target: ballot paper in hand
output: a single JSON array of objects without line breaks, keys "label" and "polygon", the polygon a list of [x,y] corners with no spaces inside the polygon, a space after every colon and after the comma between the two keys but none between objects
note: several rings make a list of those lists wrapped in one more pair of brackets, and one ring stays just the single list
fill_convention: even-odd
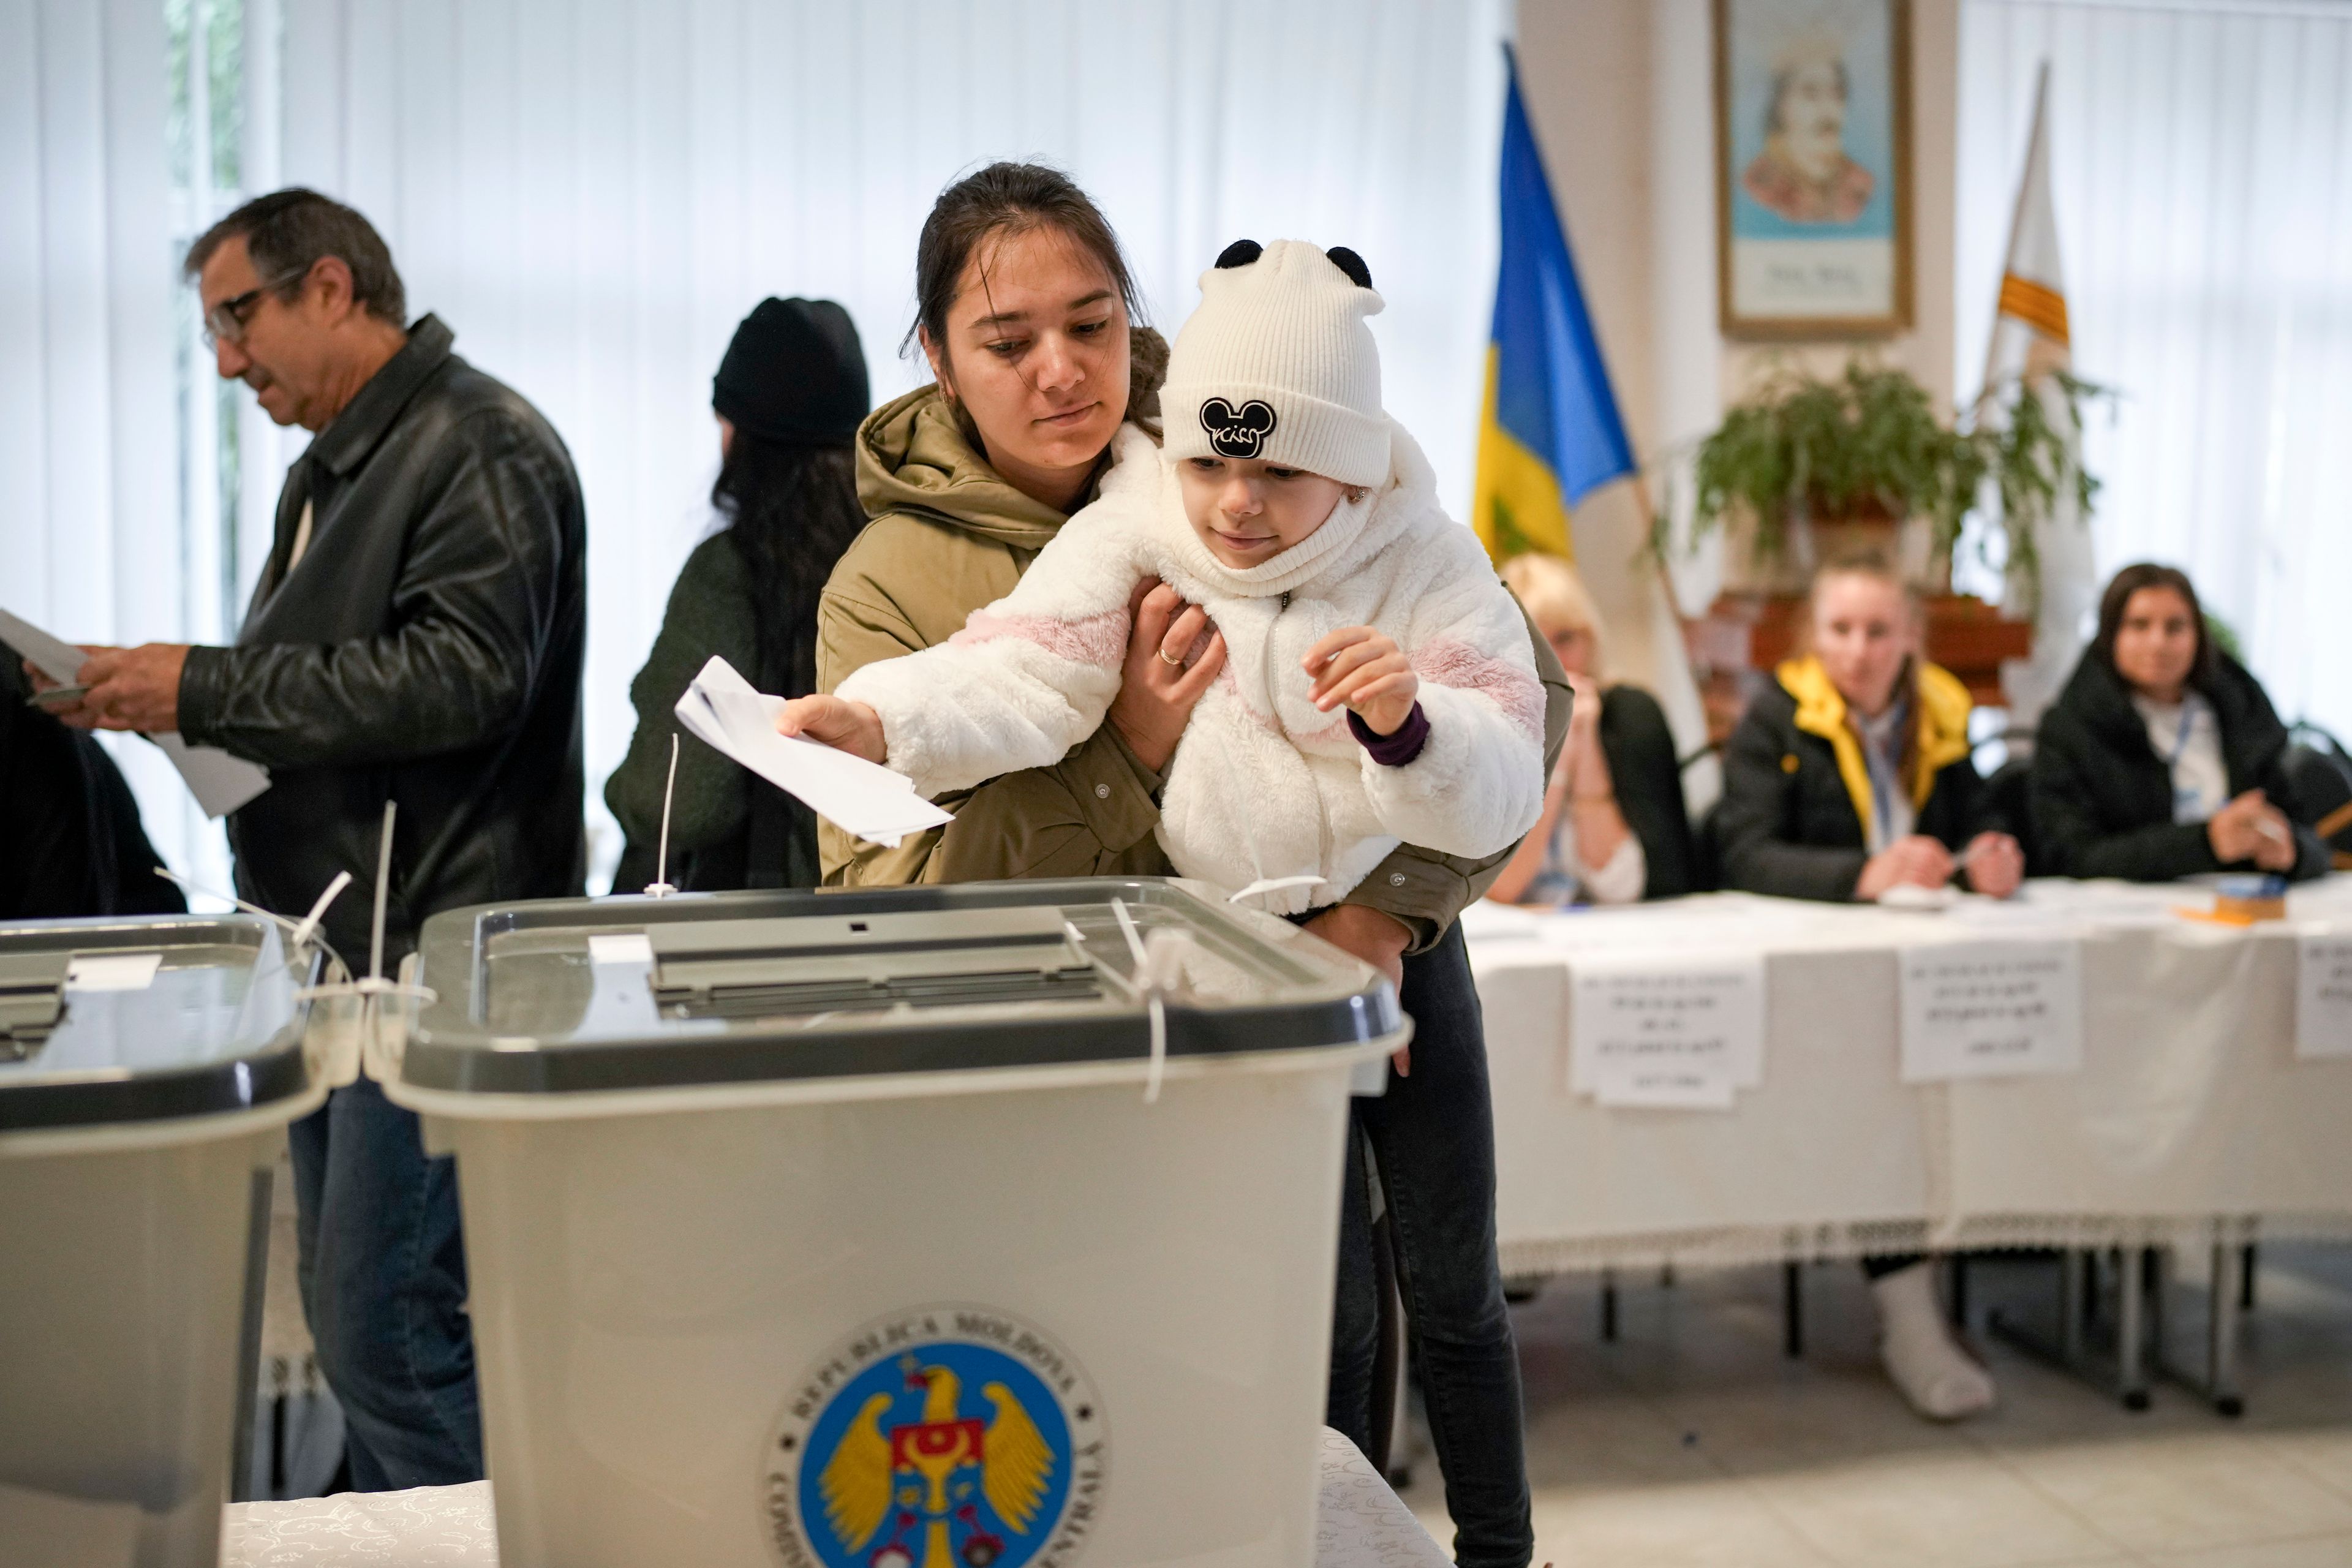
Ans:
[{"label": "ballot paper in hand", "polygon": [[86,656],[77,647],[5,611],[0,609],[0,642],[4,642],[53,681],[62,685],[73,685]]},{"label": "ballot paper in hand", "polygon": [[[270,778],[266,769],[215,748],[188,746],[176,731],[148,735],[173,763],[208,817],[219,818],[248,803],[269,787]],[[47,678],[63,685],[73,685],[85,657],[79,648],[5,611],[0,609],[0,640],[33,664]]]},{"label": "ballot paper in hand", "polygon": [[216,748],[189,746],[176,731],[165,731],[147,736],[173,763],[207,817],[216,819],[232,813],[269,789],[271,780],[267,769]]},{"label": "ballot paper in hand", "polygon": [[802,801],[814,811],[862,840],[896,847],[906,836],[952,821],[952,815],[917,795],[910,781],[886,768],[818,742],[778,733],[773,725],[785,700],[759,692],[725,659],[715,656],[708,661],[674,709],[688,731]]}]

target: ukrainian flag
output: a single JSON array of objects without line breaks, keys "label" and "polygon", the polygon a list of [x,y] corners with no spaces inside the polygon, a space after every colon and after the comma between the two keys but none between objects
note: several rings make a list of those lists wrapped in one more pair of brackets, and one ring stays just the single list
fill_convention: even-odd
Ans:
[{"label": "ukrainian flag", "polygon": [[1531,550],[1574,557],[1569,510],[1602,483],[1637,471],[1520,94],[1515,56],[1507,47],[1507,92],[1500,162],[1500,258],[1477,458],[1472,523],[1495,562]]}]

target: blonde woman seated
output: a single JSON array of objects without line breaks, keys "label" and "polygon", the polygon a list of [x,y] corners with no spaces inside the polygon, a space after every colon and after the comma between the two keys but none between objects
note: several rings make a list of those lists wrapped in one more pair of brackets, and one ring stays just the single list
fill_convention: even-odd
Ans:
[{"label": "blonde woman seated", "polygon": [[[1958,679],[1922,657],[1924,620],[1917,600],[1883,557],[1858,556],[1835,561],[1817,573],[1810,597],[1806,652],[1779,668],[1776,683],[1757,697],[1728,742],[1718,825],[1727,887],[1757,893],[1827,900],[1872,900],[1902,885],[1938,888],[1956,880],[1993,897],[2008,897],[2023,879],[2023,857],[2015,838],[1990,826],[1967,735],[1970,700]],[[1935,1419],[1955,1419],[1986,1410],[1995,1399],[1990,1378],[1949,1333],[1938,1307],[1931,1264],[1915,1254],[1864,1258],[1881,1318],[1881,1360],[1914,1408]]]},{"label": "blonde woman seated", "polygon": [[1532,553],[1513,557],[1500,574],[1558,656],[1575,693],[1570,731],[1545,798],[1543,815],[1487,893],[1495,901],[1553,906],[1572,903],[1607,905],[1676,896],[1695,890],[1695,856],[1673,738],[1658,703],[1638,686],[1603,684],[1606,641],[1597,612],[1572,565],[1558,556]]}]

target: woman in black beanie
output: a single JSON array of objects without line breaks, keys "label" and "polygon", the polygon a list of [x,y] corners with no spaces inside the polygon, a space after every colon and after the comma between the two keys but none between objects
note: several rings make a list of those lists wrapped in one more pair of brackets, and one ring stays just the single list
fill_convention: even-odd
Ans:
[{"label": "woman in black beanie", "polygon": [[[725,526],[692,552],[672,591],[661,632],[630,689],[639,721],[626,757],[607,783],[604,798],[627,837],[614,890],[634,892],[654,879],[672,735],[683,733],[672,709],[711,655],[725,658],[761,691],[792,698],[814,691],[816,602],[834,565],[866,521],[856,495],[852,439],[869,405],[868,380],[858,335],[846,311],[834,301],[769,298],[740,325],[713,381],[723,465],[710,497]],[[680,742],[669,832],[667,880],[679,889],[809,888],[820,881],[814,818],[799,802],[758,779],[689,734]]]}]

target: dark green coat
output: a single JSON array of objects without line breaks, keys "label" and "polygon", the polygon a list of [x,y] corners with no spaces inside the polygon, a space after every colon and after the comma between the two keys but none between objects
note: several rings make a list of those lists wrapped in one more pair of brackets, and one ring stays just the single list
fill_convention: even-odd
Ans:
[{"label": "dark green coat", "polygon": [[757,622],[748,570],[729,532],[705,540],[688,557],[673,589],[659,634],[630,691],[639,720],[627,753],[606,784],[605,800],[627,839],[614,884],[614,892],[635,892],[654,880],[671,735],[681,736],[668,840],[667,880],[681,889],[707,891],[753,887],[812,888],[820,881],[814,818],[803,805],[682,730],[672,710],[694,677],[713,655],[723,658],[761,690],[794,697],[788,675],[761,669]]}]

